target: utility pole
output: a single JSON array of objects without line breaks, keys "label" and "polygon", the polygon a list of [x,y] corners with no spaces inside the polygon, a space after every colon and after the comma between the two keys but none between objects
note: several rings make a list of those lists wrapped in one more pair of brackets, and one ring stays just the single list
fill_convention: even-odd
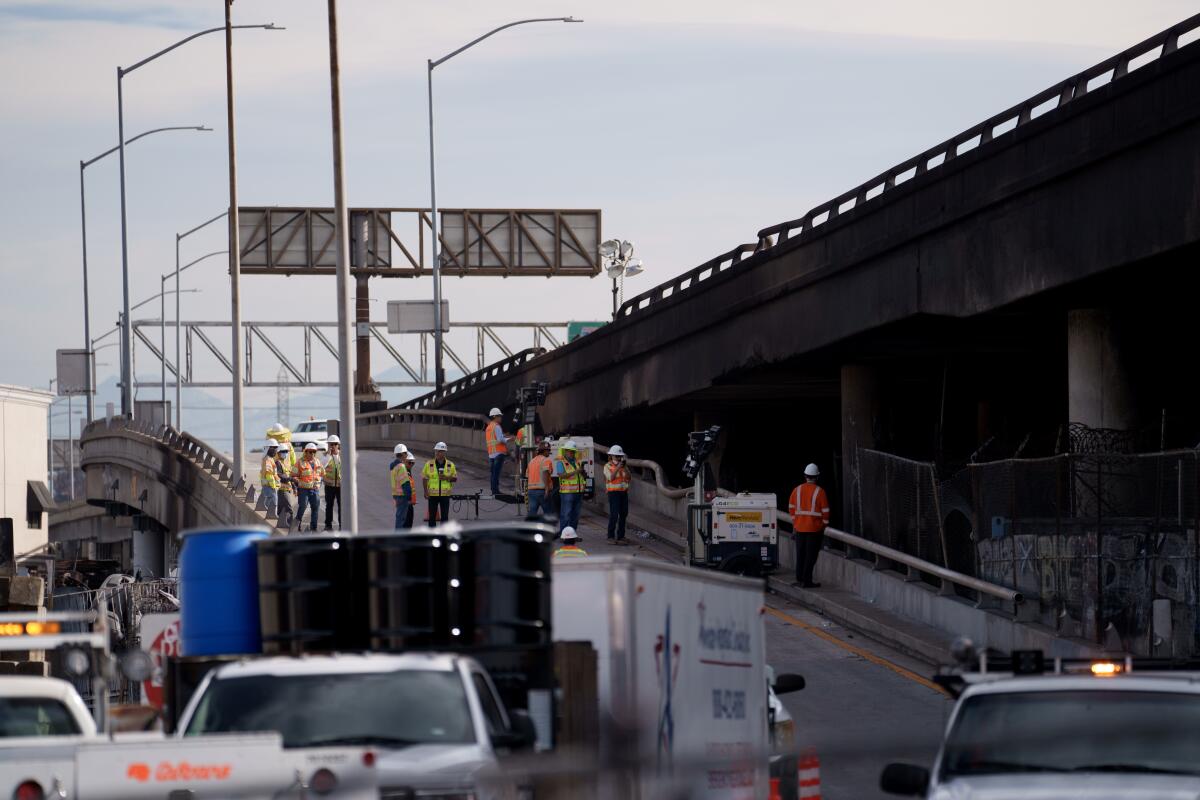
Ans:
[{"label": "utility pole", "polygon": [[345,194],[337,21],[337,0],[328,0],[328,22],[331,96],[332,137],[335,192],[335,227],[336,241],[338,348],[339,356],[339,435],[343,452],[343,471],[341,500],[350,531],[358,532],[357,502],[357,452],[355,431],[354,374],[355,345],[351,327],[352,315],[350,305],[351,274],[350,270],[348,216]]}]

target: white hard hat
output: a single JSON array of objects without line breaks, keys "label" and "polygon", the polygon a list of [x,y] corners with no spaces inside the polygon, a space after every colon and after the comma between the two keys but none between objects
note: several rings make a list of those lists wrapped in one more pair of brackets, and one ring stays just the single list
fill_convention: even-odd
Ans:
[{"label": "white hard hat", "polygon": [[277,422],[278,423],[273,424],[269,430],[270,433],[280,433],[285,431],[287,429],[281,423]]},{"label": "white hard hat", "polygon": [[264,444],[264,449],[278,448],[279,444],[276,440],[268,439]]},{"label": "white hard hat", "polygon": [[303,449],[306,451],[316,451],[320,448],[313,442],[308,442]]},{"label": "white hard hat", "polygon": [[402,443],[395,446],[393,452],[397,455],[402,454],[408,452],[406,445]]},{"label": "white hard hat", "polygon": [[291,446],[289,442],[281,441],[278,445],[280,450],[290,450]]},{"label": "white hard hat", "polygon": [[622,448],[618,445],[613,445],[609,448],[608,455],[611,456],[617,456],[624,457],[625,454]]},{"label": "white hard hat", "polygon": [[447,445],[443,442],[437,442],[433,449],[435,452],[442,451],[448,451]]},{"label": "white hard hat", "polygon": [[804,471],[805,476],[810,477],[817,477],[820,475],[820,471],[818,467],[815,463],[811,463],[807,465]]},{"label": "white hard hat", "polygon": [[340,444],[340,438],[335,434],[327,437],[327,444]]},{"label": "white hard hat", "polygon": [[574,527],[566,526],[561,533],[561,538],[564,542],[568,542],[577,540],[580,538],[576,532]]},{"label": "white hard hat", "polygon": [[569,439],[563,444],[562,449],[567,450],[571,450],[573,451],[578,449],[575,441]]},{"label": "white hard hat", "polygon": [[493,407],[489,413],[489,417],[492,417],[502,415],[501,410],[497,407]]},{"label": "white hard hat", "polygon": [[415,461],[417,456],[411,451],[406,451],[404,455],[406,456],[406,461]]}]

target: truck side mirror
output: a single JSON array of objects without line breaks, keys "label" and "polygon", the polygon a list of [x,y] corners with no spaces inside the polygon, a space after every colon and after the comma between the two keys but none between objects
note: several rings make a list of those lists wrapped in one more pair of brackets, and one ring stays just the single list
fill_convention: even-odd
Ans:
[{"label": "truck side mirror", "polygon": [[900,763],[891,763],[886,766],[881,775],[880,784],[881,790],[887,793],[905,796],[923,796],[928,789],[930,778],[930,771],[920,766]]},{"label": "truck side mirror", "polygon": [[785,673],[777,676],[772,687],[776,695],[781,695],[801,690],[805,688],[806,684],[804,677],[798,674]]},{"label": "truck side mirror", "polygon": [[509,710],[510,724],[510,729],[492,736],[492,742],[495,747],[516,751],[531,748],[537,741],[537,730],[527,711],[519,709]]}]

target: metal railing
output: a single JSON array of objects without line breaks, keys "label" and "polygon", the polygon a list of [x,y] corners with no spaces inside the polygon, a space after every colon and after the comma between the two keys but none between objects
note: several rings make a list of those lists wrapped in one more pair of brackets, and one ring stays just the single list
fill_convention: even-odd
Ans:
[{"label": "metal railing", "polygon": [[452,427],[483,430],[489,421],[487,415],[470,413],[429,409],[418,410],[390,409],[381,411],[361,413],[356,416],[358,425],[383,425],[413,423],[424,424],[439,424]]},{"label": "metal railing", "polygon": [[526,349],[515,353],[478,371],[445,385],[442,390],[431,392],[398,405],[396,409],[416,409],[425,408],[437,402],[448,399],[470,388],[499,376],[546,353],[546,348],[537,347]]},{"label": "metal railing", "polygon": [[961,155],[989,144],[1004,136],[1060,109],[1109,83],[1114,83],[1147,64],[1177,51],[1182,37],[1188,37],[1186,44],[1192,44],[1200,27],[1200,14],[1196,14],[1103,61],[1051,86],[1027,99],[898,164],[842,194],[813,208],[801,217],[766,227],[758,231],[756,244],[744,244],[686,273],[627,300],[618,311],[618,318],[627,317],[692,289],[715,276],[743,263],[749,255],[770,251],[786,242],[815,232],[824,224],[885,195],[904,183],[945,166]]}]

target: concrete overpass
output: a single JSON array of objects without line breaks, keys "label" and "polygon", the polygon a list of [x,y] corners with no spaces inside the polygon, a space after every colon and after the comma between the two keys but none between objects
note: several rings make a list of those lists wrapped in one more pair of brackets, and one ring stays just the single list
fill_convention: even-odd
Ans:
[{"label": "concrete overpass", "polygon": [[[1009,454],[1031,436],[1036,447],[1069,421],[1093,427],[1132,429],[1168,410],[1200,407],[1200,388],[1188,370],[1175,369],[1167,343],[1191,338],[1192,266],[1200,246],[1200,45],[1192,43],[1200,18],[1195,16],[962,132],[791,221],[765,228],[750,242],[625,302],[615,323],[550,353],[518,358],[406,406],[480,412],[494,405],[510,408],[518,387],[539,379],[551,385],[541,420],[546,431],[585,430],[671,465],[681,462],[685,433],[697,426],[720,421],[729,433],[722,456],[725,483],[786,494],[801,461],[817,461],[845,499],[856,447],[876,447],[921,458],[963,462],[986,442]],[[1200,437],[1200,420],[1179,435]]]}]

